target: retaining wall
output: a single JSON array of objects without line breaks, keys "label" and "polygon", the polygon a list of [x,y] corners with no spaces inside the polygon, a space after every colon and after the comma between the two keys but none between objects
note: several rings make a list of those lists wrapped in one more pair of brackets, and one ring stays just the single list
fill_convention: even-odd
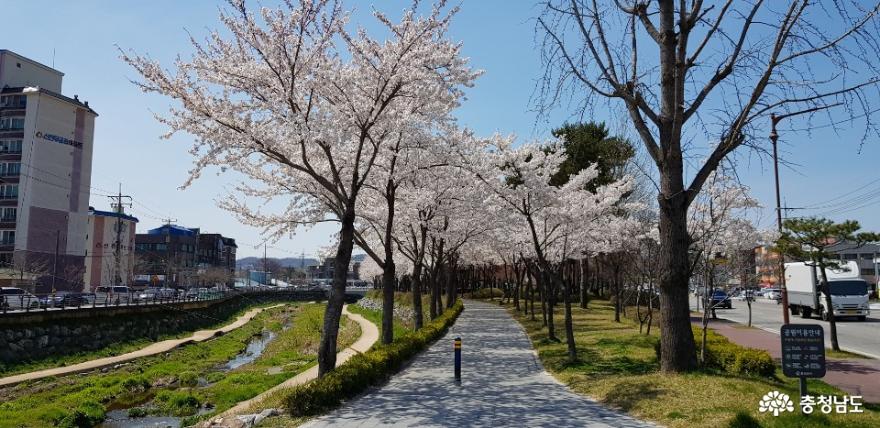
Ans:
[{"label": "retaining wall", "polygon": [[287,292],[249,293],[215,300],[173,303],[158,305],[81,308],[58,311],[35,311],[27,313],[11,313],[0,316],[0,363],[16,363],[53,356],[63,356],[79,352],[97,350],[115,343],[147,338],[156,341],[160,336],[196,330],[229,322],[232,315],[248,306],[275,301],[309,301],[326,299],[325,292]]}]

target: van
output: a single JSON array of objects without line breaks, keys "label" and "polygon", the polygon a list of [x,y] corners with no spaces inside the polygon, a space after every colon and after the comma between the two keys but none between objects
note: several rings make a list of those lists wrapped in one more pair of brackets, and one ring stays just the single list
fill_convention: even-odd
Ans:
[{"label": "van", "polygon": [[96,300],[96,304],[100,305],[104,305],[124,303],[128,303],[132,301],[131,289],[126,286],[100,286],[95,289]]},{"label": "van", "polygon": [[34,308],[39,306],[39,299],[35,296],[22,289],[15,287],[0,287],[0,309],[7,310],[17,310],[29,308]]}]

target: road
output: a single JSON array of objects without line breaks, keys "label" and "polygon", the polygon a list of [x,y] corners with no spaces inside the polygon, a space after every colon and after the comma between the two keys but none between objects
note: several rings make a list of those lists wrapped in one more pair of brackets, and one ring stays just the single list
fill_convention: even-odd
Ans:
[{"label": "road", "polygon": [[[449,332],[417,357],[406,369],[392,377],[388,383],[346,403],[341,407],[302,426],[309,428],[329,428],[348,427],[367,428],[390,427],[508,427],[647,428],[655,425],[640,421],[574,393],[553,378],[541,365],[525,331],[503,308],[486,302],[466,301],[464,311]],[[453,381],[452,337],[462,337],[462,378],[460,384]]]},{"label": "road", "polygon": [[[864,323],[849,319],[838,320],[837,327],[839,344],[842,349],[864,354],[880,359],[880,310],[872,308],[871,314]],[[778,334],[782,325],[782,307],[774,301],[759,297],[752,305],[752,325]],[[717,309],[717,317],[741,323],[746,325],[748,318],[748,310],[746,302],[733,299],[733,309]],[[822,325],[826,333],[826,344],[830,349],[830,329],[829,324],[814,317],[810,319],[804,319],[797,315],[790,315],[790,323],[806,323]],[[696,299],[691,295],[691,309],[696,311]]]}]

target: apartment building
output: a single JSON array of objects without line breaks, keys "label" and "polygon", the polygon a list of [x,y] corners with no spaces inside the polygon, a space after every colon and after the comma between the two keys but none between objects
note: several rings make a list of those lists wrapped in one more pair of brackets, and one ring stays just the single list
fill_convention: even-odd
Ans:
[{"label": "apartment building", "polygon": [[30,284],[18,284],[16,276],[8,275],[0,280],[4,284],[24,285],[36,292],[81,288],[83,278],[95,118],[98,114],[76,96],[72,98],[62,95],[62,72],[7,50],[0,50],[0,267],[28,272]]}]

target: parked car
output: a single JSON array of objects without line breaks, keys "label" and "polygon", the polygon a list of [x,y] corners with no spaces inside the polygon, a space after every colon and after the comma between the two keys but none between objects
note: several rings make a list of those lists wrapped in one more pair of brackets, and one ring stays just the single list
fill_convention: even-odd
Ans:
[{"label": "parked car", "polygon": [[94,295],[89,293],[83,293],[67,291],[60,291],[40,298],[40,307],[43,308],[79,307],[89,305],[94,301]]},{"label": "parked car", "polygon": [[34,308],[39,306],[39,299],[32,294],[20,288],[14,287],[0,287],[0,308],[8,310],[15,310],[29,308]]},{"label": "parked car", "polygon": [[132,290],[126,286],[100,286],[95,289],[96,302],[99,304],[107,304],[128,303],[133,300]]},{"label": "parked car", "polygon": [[782,290],[773,288],[771,289],[765,289],[763,295],[766,299],[773,300],[781,300],[781,291]]},{"label": "parked car", "polygon": [[711,306],[714,308],[723,308],[732,309],[732,304],[728,294],[724,290],[716,289],[713,293],[711,297]]}]

